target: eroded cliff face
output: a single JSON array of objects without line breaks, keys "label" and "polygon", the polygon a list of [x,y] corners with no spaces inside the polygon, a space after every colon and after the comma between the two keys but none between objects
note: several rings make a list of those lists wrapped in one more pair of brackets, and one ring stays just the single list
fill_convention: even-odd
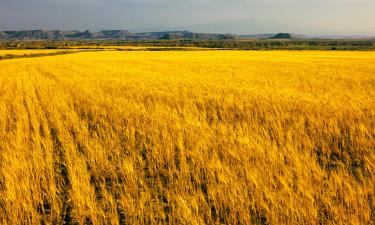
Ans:
[{"label": "eroded cliff face", "polygon": [[4,31],[0,34],[0,38],[5,39],[58,39],[81,38],[118,38],[125,37],[131,33],[126,30],[116,30],[96,32],[91,32],[87,30],[83,32],[79,31],[56,30],[32,30],[26,31]]}]

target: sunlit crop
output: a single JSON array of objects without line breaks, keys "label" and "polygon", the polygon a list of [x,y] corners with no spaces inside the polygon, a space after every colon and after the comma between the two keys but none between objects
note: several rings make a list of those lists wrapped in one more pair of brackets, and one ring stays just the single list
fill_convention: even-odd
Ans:
[{"label": "sunlit crop", "polygon": [[0,224],[289,224],[373,224],[375,220],[375,52],[273,51],[179,51],[153,52],[104,51],[100,52],[86,52],[48,57],[0,60]]},{"label": "sunlit crop", "polygon": [[17,55],[15,56],[24,55],[41,54],[54,53],[64,51],[64,50],[53,49],[49,50],[43,49],[35,49],[31,50],[0,50],[0,56],[9,55]]}]

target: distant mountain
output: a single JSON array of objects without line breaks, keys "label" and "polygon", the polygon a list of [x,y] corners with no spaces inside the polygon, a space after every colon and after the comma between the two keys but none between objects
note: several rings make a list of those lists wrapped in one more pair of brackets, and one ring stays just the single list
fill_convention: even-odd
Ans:
[{"label": "distant mountain", "polygon": [[301,30],[300,28],[281,23],[270,21],[261,21],[249,19],[240,19],[238,20],[230,20],[199,24],[182,26],[162,27],[147,28],[139,29],[130,29],[130,31],[135,32],[154,31],[163,30],[167,31],[174,30],[188,30],[192,32],[203,33],[228,33],[240,35],[255,34],[264,34],[282,32],[280,31],[293,33],[296,32],[300,32]]},{"label": "distant mountain", "polygon": [[246,34],[244,35],[239,35],[239,38],[246,39],[267,39],[272,37],[276,34]]},{"label": "distant mountain", "polygon": [[321,39],[373,39],[371,40],[375,39],[375,36],[365,35],[311,35],[308,37],[312,38]]}]

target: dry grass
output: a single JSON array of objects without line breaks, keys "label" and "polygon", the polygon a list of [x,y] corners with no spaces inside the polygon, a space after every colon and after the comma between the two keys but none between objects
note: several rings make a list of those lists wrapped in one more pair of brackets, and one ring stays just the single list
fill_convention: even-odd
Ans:
[{"label": "dry grass", "polygon": [[238,51],[202,52],[113,52],[90,52],[50,57],[0,61],[0,224],[243,224],[373,224],[375,219],[375,176],[375,52],[297,52],[285,51],[251,52]]}]

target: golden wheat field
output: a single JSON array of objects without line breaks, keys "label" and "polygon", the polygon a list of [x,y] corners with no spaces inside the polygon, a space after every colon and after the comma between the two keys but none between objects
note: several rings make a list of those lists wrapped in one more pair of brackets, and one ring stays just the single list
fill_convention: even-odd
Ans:
[{"label": "golden wheat field", "polygon": [[273,51],[201,51],[133,52],[99,51],[46,57],[0,60],[0,224],[287,224],[375,224],[375,52]]},{"label": "golden wheat field", "polygon": [[35,50],[35,49],[33,50],[0,50],[0,56],[10,55],[15,56],[26,56],[36,54],[45,54],[56,53],[64,51],[66,51],[67,50],[51,49],[39,49]]}]

